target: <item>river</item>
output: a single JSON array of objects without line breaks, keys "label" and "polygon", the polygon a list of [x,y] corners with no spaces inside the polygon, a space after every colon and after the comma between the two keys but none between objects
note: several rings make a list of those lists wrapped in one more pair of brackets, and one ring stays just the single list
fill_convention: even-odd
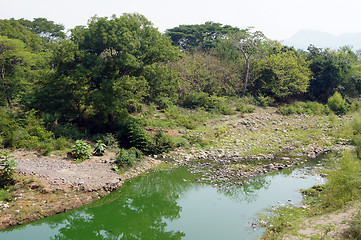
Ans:
[{"label": "river", "polygon": [[309,170],[315,166],[315,161],[310,161],[304,165],[293,169],[287,169],[260,176],[241,186],[233,186],[226,188],[220,188],[196,181],[197,176],[193,174],[185,167],[181,167],[171,170],[154,172],[134,179],[124,184],[121,188],[98,201],[69,212],[56,215],[24,225],[9,228],[0,232],[0,240],[41,240],[45,239],[64,240],[128,239],[159,240],[163,239],[216,240],[222,239],[233,240],[256,239],[262,235],[264,229],[251,227],[258,213],[273,205],[292,204],[299,205],[302,198],[299,189],[308,188],[324,181],[318,176],[310,174]]}]

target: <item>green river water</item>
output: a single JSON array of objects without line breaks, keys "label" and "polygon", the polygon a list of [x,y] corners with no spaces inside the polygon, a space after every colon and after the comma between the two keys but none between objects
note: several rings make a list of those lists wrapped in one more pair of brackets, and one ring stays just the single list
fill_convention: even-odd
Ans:
[{"label": "green river water", "polygon": [[151,173],[134,179],[126,183],[118,190],[98,201],[70,212],[60,214],[27,224],[0,231],[0,240],[46,240],[50,239],[59,240],[138,239],[150,240],[175,239],[206,240],[235,240],[256,239],[262,235],[264,229],[253,229],[250,224],[255,220],[257,213],[268,207],[282,203],[286,203],[290,200],[295,204],[299,204],[302,198],[299,192],[300,188],[307,188],[322,181],[321,177],[305,174],[307,165],[297,169],[280,171],[260,176],[250,183],[226,189],[220,189],[207,184],[195,182],[196,177],[183,167],[172,170]]}]

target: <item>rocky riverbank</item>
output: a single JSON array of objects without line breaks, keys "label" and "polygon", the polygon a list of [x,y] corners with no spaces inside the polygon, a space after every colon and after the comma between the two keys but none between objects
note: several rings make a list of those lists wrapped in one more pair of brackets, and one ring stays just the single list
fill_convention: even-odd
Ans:
[{"label": "rocky riverbank", "polygon": [[81,163],[74,164],[65,156],[53,155],[46,157],[40,156],[34,152],[18,151],[13,154],[17,162],[18,181],[14,187],[12,201],[0,203],[0,229],[31,221],[61,212],[70,210],[98,199],[121,186],[128,179],[148,171],[157,164],[163,161],[179,165],[188,165],[192,171],[199,174],[198,181],[211,183],[220,187],[231,184],[241,185],[243,181],[257,175],[301,164],[307,158],[313,158],[322,153],[332,150],[348,147],[346,140],[334,139],[330,133],[351,119],[343,116],[342,121],[324,116],[295,115],[287,117],[277,114],[274,109],[258,109],[256,113],[239,116],[228,116],[216,122],[212,121],[206,124],[210,132],[200,132],[194,134],[213,136],[209,141],[208,147],[193,146],[190,150],[179,149],[169,154],[163,155],[161,160],[148,158],[140,165],[127,171],[120,175],[110,169],[115,157],[115,153],[110,153],[102,157],[94,157]]},{"label": "rocky riverbank", "polygon": [[301,164],[309,158],[315,158],[320,154],[350,147],[345,139],[335,139],[330,133],[344,124],[351,120],[349,117],[343,117],[336,120],[324,116],[295,115],[286,117],[275,113],[274,111],[269,111],[256,114],[249,114],[240,119],[224,118],[222,124],[215,127],[213,131],[216,133],[218,128],[227,129],[225,133],[219,136],[212,141],[212,146],[204,149],[194,147],[187,153],[181,153],[171,156],[177,164],[190,166],[193,172],[202,174],[198,181],[210,182],[215,185],[222,186],[232,184],[236,184],[241,185],[243,181],[257,175],[294,166]]}]

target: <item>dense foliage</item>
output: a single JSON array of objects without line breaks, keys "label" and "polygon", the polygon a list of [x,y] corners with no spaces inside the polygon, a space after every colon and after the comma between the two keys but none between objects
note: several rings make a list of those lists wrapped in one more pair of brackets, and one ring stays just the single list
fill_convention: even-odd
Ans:
[{"label": "dense foliage", "polygon": [[[179,106],[189,109],[199,109],[212,113],[230,114],[253,111],[248,103],[264,106],[303,100],[315,100],[327,104],[328,108],[316,102],[297,103],[281,109],[285,115],[305,111],[314,114],[333,112],[343,114],[357,106],[350,102],[361,93],[361,65],[359,55],[348,46],[338,50],[320,49],[311,45],[307,51],[299,51],[267,38],[264,34],[251,28],[243,29],[211,22],[203,24],[183,25],[168,30],[162,35],[144,15],[134,13],[108,17],[92,17],[86,26],[78,26],[70,30],[70,36],[65,35],[63,26],[45,18],[0,20],[0,108],[0,147],[42,149],[44,155],[52,150],[70,147],[72,141],[87,139],[125,148],[135,147],[146,153],[159,153],[172,149],[175,145],[161,129],[152,137],[145,129],[147,124],[162,125],[146,119],[157,115],[157,111],[162,111],[168,119],[162,126],[178,126],[193,130],[199,122],[194,115],[179,111]],[[237,100],[241,96],[251,100],[247,103]]]}]

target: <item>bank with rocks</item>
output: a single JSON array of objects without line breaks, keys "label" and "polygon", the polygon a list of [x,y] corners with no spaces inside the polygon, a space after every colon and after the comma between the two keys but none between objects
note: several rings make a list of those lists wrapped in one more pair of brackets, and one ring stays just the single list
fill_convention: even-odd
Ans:
[{"label": "bank with rocks", "polygon": [[186,153],[179,153],[175,155],[166,156],[174,160],[175,164],[191,166],[192,171],[201,175],[198,181],[210,183],[221,187],[231,184],[241,185],[246,180],[259,174],[263,174],[274,171],[299,165],[311,158],[315,158],[319,155],[333,151],[338,151],[351,147],[346,139],[335,139],[331,133],[352,119],[346,116],[340,117],[336,121],[326,116],[312,116],[303,114],[290,116],[283,116],[271,111],[260,114],[249,114],[240,119],[225,118],[222,122],[222,124],[215,127],[214,131],[221,127],[227,129],[225,133],[212,141],[212,146],[205,149],[193,147]]},{"label": "bank with rocks", "polygon": [[[142,163],[119,174],[111,169],[115,159],[115,153],[108,152],[105,156],[92,158],[81,163],[74,163],[66,156],[52,155],[45,157],[32,152],[24,151],[18,151],[13,154],[18,164],[16,168],[21,179],[14,187],[13,201],[1,203],[0,222],[1,229],[39,219],[54,214],[70,210],[99,199],[120,187],[125,181],[140,174],[145,173],[161,162],[169,163],[175,166],[186,165],[195,173],[199,173],[197,181],[209,183],[221,187],[233,184],[241,185],[245,181],[257,175],[295,166],[301,164],[309,157],[313,158],[323,153],[349,147],[347,140],[335,139],[330,133],[352,119],[343,116],[341,121],[332,121],[326,116],[293,115],[285,117],[276,113],[274,109],[262,109],[253,114],[247,114],[240,116],[228,116],[216,122],[209,123],[215,137],[210,140],[208,147],[193,146],[189,149],[178,149],[168,154],[164,154],[156,159],[148,157]],[[210,133],[194,132],[201,135]]]}]

